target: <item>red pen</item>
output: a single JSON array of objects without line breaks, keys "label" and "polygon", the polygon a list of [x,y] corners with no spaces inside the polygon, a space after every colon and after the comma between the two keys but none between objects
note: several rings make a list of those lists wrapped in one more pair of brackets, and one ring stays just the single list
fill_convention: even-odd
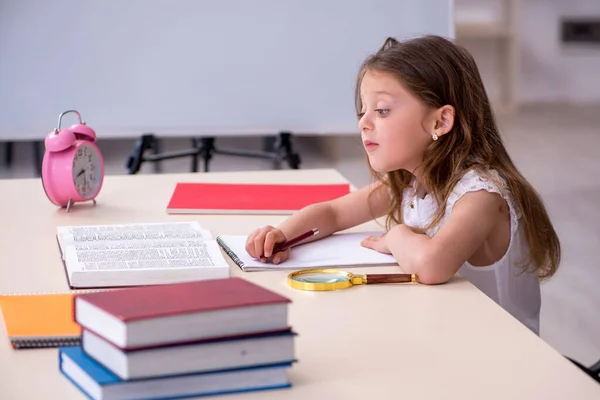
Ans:
[{"label": "red pen", "polygon": [[297,236],[285,242],[275,245],[273,250],[273,254],[285,250],[314,235],[318,234],[319,230],[318,228],[314,228]]}]

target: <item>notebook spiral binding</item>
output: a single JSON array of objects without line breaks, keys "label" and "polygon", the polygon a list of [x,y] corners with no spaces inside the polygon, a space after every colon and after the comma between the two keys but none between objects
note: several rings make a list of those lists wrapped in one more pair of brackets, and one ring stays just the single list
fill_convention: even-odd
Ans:
[{"label": "notebook spiral binding", "polygon": [[116,290],[112,288],[100,288],[98,289],[74,289],[70,291],[49,291],[27,292],[20,292],[6,293],[0,294],[0,297],[19,296],[28,296],[49,295],[54,295],[71,294],[76,295],[80,294],[100,292],[107,291]]},{"label": "notebook spiral binding", "polygon": [[76,337],[60,337],[44,339],[11,339],[11,346],[15,349],[33,349],[46,348],[68,346],[77,346],[81,344],[81,337],[80,336]]},{"label": "notebook spiral binding", "polygon": [[238,267],[243,268],[244,264],[243,262],[229,247],[222,239],[221,237],[217,237],[216,240],[219,245],[231,259]]}]

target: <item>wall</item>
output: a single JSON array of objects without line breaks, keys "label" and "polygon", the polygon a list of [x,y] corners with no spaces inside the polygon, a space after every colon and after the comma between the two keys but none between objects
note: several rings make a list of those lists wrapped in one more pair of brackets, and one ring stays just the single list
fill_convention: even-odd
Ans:
[{"label": "wall", "polygon": [[[88,2],[73,0],[14,0],[0,4],[0,112],[2,116],[0,140],[20,140],[42,138],[55,127],[58,114],[76,108],[101,137],[135,137],[148,131],[164,136],[274,134],[285,129],[297,134],[355,134],[354,86],[357,72],[364,58],[379,48],[388,36],[403,38],[428,33],[447,35],[451,30],[451,1],[429,0],[374,0],[367,3],[361,0],[225,0],[209,2],[193,0],[109,0]],[[70,114],[66,124],[76,121]]]},{"label": "wall", "polygon": [[[600,45],[565,45],[560,42],[560,20],[564,17],[600,17],[600,0],[520,0],[519,14],[520,68],[517,91],[519,103],[572,102],[600,102]],[[472,52],[477,61],[491,98],[497,96],[499,83],[498,56],[499,44],[488,40],[469,40],[463,42]],[[490,19],[498,15],[500,1],[474,1],[456,0],[456,18],[472,18]]]}]

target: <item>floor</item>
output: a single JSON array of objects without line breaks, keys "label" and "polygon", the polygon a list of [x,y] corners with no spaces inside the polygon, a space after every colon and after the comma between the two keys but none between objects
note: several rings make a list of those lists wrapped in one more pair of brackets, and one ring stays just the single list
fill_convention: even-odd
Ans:
[{"label": "floor", "polygon": [[[508,149],[518,167],[543,197],[561,239],[563,248],[563,261],[556,276],[542,285],[543,303],[541,323],[541,336],[558,351],[587,365],[600,359],[600,241],[600,159],[600,105],[574,106],[556,104],[531,106],[510,117],[501,117],[499,122]],[[355,136],[337,140],[309,137],[298,137],[294,143],[302,158],[302,168],[335,167],[357,186],[364,186],[369,180],[360,143]],[[99,141],[106,160],[106,174],[126,174],[125,160],[134,148],[135,140]],[[8,170],[1,159],[5,152],[0,152],[0,178],[34,177],[32,145],[25,142],[15,145],[13,166]],[[269,169],[272,165],[270,161],[217,155],[211,165],[211,171]],[[253,149],[260,150],[262,145],[259,139],[219,139],[216,144],[224,148]],[[188,172],[190,167],[190,160],[177,159],[162,162],[162,172]],[[187,149],[190,145],[190,140],[173,139],[163,142],[163,151]],[[144,164],[140,173],[153,173],[152,165]],[[330,151],[334,142],[338,152]]]}]

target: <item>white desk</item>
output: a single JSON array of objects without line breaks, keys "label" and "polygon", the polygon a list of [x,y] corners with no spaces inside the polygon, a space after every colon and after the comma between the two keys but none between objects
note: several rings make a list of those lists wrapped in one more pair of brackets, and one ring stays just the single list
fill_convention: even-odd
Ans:
[{"label": "white desk", "polygon": [[[218,398],[255,399],[508,399],[600,399],[600,386],[465,280],[458,277],[443,285],[383,285],[358,287],[336,292],[303,292],[286,287],[286,272],[265,272],[243,273],[233,265],[231,272],[292,298],[289,321],[298,334],[296,345],[298,362],[291,368],[289,376],[294,386],[290,389],[240,394]],[[0,293],[67,291],[68,287],[54,237],[56,225],[99,224],[193,219],[198,221],[215,235],[223,233],[244,234],[263,224],[276,224],[283,216],[169,216],[164,211],[175,183],[179,181],[244,182],[279,182],[338,183],[346,180],[334,170],[285,170],[263,172],[157,175],[107,176],[97,205],[77,204],[68,215],[46,199],[39,179],[0,181]],[[51,399],[84,399],[83,395],[59,373],[56,349],[32,350],[12,350],[2,328],[0,335],[0,400]],[[397,267],[367,269],[374,272],[393,272]],[[374,228],[368,224],[357,229]],[[30,227],[25,227],[25,219],[29,219]]]}]

